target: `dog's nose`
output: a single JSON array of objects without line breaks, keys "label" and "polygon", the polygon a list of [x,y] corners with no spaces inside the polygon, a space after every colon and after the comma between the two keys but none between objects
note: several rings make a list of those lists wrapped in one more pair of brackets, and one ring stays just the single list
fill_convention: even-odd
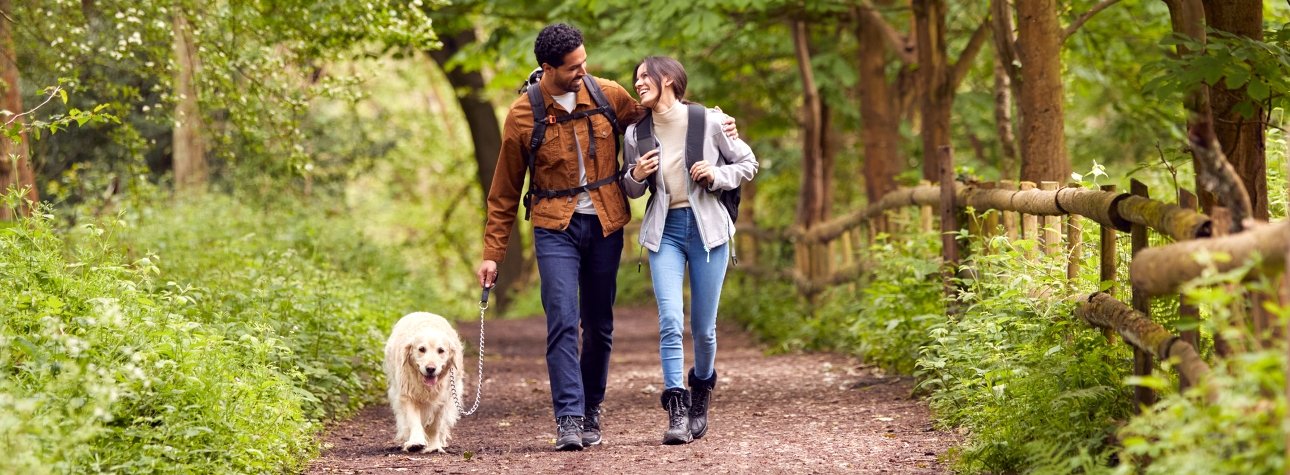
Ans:
[{"label": "dog's nose", "polygon": [[436,371],[436,367],[434,366],[426,366],[426,373],[429,374],[433,375]]}]

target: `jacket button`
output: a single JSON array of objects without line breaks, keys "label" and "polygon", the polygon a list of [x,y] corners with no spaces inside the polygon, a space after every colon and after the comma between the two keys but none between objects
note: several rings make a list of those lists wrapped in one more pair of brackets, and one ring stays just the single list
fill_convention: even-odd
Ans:
[{"label": "jacket button", "polygon": [[574,147],[570,146],[568,148],[567,146],[567,151],[572,151]]},{"label": "jacket button", "polygon": [[573,178],[575,175],[576,174],[572,172],[567,175],[571,178]]},{"label": "jacket button", "polygon": [[572,202],[572,197],[568,197],[567,199],[567,203],[570,202]]}]

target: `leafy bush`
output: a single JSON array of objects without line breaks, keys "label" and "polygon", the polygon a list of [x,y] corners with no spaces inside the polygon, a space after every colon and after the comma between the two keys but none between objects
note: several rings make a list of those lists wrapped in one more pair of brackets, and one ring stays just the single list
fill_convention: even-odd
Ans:
[{"label": "leafy bush", "polygon": [[[1131,353],[1125,345],[1109,345],[1101,333],[1073,315],[1074,302],[1061,296],[1094,291],[1096,276],[1088,276],[1074,292],[1065,277],[1064,260],[1043,256],[1033,261],[1024,256],[1039,245],[1036,241],[995,239],[988,254],[976,248],[967,261],[977,277],[961,281],[960,311],[951,319],[930,329],[934,342],[922,348],[916,375],[920,376],[920,387],[931,391],[930,403],[942,425],[966,428],[970,437],[958,450],[957,465],[967,472],[1018,473],[1076,473],[1105,464],[1112,452],[1111,438],[1116,422],[1131,415],[1131,390],[1122,384],[1131,369]],[[1093,266],[1084,265],[1087,272],[1097,272]]]},{"label": "leafy bush", "polygon": [[0,461],[0,473],[260,473],[298,470],[316,449],[315,435],[320,417],[344,413],[372,400],[382,387],[378,354],[386,328],[414,301],[413,283],[398,271],[400,261],[363,242],[353,223],[311,208],[259,211],[226,198],[209,197],[205,206],[181,204],[168,208],[145,208],[136,216],[80,227],[66,236],[58,233],[53,216],[43,214],[0,230],[0,398],[0,443],[9,450]]},{"label": "leafy bush", "polygon": [[[1169,394],[1158,403],[1132,419],[1116,434],[1123,442],[1120,459],[1124,462],[1115,472],[1119,474],[1284,474],[1286,415],[1286,343],[1284,338],[1266,338],[1262,341],[1243,322],[1246,303],[1253,292],[1275,295],[1277,287],[1264,278],[1245,285],[1238,284],[1257,263],[1249,263],[1241,269],[1219,274],[1212,266],[1203,276],[1190,284],[1186,294],[1207,317],[1203,329],[1222,336],[1237,351],[1228,358],[1211,357],[1212,371],[1200,384],[1181,394]],[[1290,309],[1269,303],[1269,307],[1278,318],[1278,328],[1284,328]],[[1163,387],[1168,381],[1157,377],[1145,382]]]}]

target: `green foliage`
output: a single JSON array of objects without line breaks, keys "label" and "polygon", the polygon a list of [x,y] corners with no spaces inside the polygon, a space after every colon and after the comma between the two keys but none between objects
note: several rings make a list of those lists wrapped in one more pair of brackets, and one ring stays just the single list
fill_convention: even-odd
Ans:
[{"label": "green foliage", "polygon": [[1290,80],[1286,80],[1290,72],[1290,30],[1283,25],[1278,29],[1267,31],[1264,35],[1266,42],[1209,28],[1204,44],[1196,39],[1175,35],[1161,41],[1162,46],[1183,46],[1190,52],[1177,59],[1163,59],[1154,68],[1159,72],[1144,88],[1149,91],[1164,99],[1173,99],[1204,85],[1219,86],[1234,90],[1245,88],[1246,98],[1232,107],[1247,119],[1253,119],[1258,108],[1266,111],[1290,105]]},{"label": "green foliage", "polygon": [[0,462],[0,472],[25,474],[103,472],[132,473],[262,473],[298,470],[317,448],[313,436],[323,416],[343,414],[373,400],[382,386],[378,352],[389,324],[413,303],[414,295],[398,260],[363,240],[345,220],[303,205],[289,210],[261,210],[224,198],[205,204],[181,204],[169,209],[149,207],[60,235],[48,211],[0,231],[0,369],[0,439],[9,452]]},{"label": "green foliage", "polygon": [[[1247,349],[1227,358],[1212,358],[1212,371],[1202,383],[1182,394],[1171,394],[1120,429],[1117,435],[1123,443],[1120,458],[1124,463],[1115,473],[1176,474],[1283,474],[1285,465],[1286,371],[1286,341],[1282,338],[1271,338],[1266,348],[1258,343],[1259,336],[1242,324],[1245,304],[1254,292],[1274,296],[1277,288],[1265,278],[1245,285],[1238,284],[1257,263],[1252,262],[1233,271],[1218,274],[1211,265],[1202,277],[1189,284],[1184,294],[1208,317],[1202,324],[1212,333],[1219,334],[1234,347]],[[1270,303],[1266,306],[1283,326],[1290,315],[1290,308]],[[1210,264],[1227,256],[1197,256]],[[1211,402],[1206,400],[1209,393],[1218,397]]]},{"label": "green foliage", "polygon": [[[1124,345],[1110,346],[1100,332],[1073,316],[1073,301],[1057,297],[1069,292],[1062,259],[1045,256],[1034,262],[1024,257],[1028,249],[1038,249],[1035,241],[1019,240],[1010,244],[1003,238],[992,240],[989,254],[976,247],[966,262],[978,277],[961,281],[962,288],[957,306],[960,310],[952,319],[929,330],[935,342],[923,347],[918,364],[921,387],[931,393],[931,404],[942,424],[967,428],[971,437],[959,450],[958,465],[968,472],[1010,473],[1031,470],[1040,473],[1077,473],[1089,461],[1104,461],[1113,449],[1109,444],[1115,421],[1130,416],[1130,391],[1122,383],[1130,368],[1131,354]],[[1085,276],[1074,293],[1093,291],[1096,276]]]},{"label": "green foliage", "polygon": [[903,238],[881,235],[869,250],[869,257],[877,266],[872,273],[874,277],[861,289],[849,312],[850,331],[858,345],[854,349],[866,360],[903,374],[912,374],[918,361],[920,349],[931,342],[930,329],[944,324],[946,320],[941,301],[944,292],[938,263],[925,257],[939,252],[939,234],[925,233]]}]

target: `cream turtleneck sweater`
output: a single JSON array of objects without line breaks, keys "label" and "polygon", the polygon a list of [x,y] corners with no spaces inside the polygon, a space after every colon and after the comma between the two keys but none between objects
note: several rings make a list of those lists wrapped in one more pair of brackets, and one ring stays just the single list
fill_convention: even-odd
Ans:
[{"label": "cream turtleneck sweater", "polygon": [[660,143],[660,162],[659,173],[670,198],[669,209],[686,208],[691,207],[687,193],[690,177],[685,165],[685,142],[688,123],[687,107],[678,100],[672,107],[662,113],[655,111],[653,115],[656,136]]}]

